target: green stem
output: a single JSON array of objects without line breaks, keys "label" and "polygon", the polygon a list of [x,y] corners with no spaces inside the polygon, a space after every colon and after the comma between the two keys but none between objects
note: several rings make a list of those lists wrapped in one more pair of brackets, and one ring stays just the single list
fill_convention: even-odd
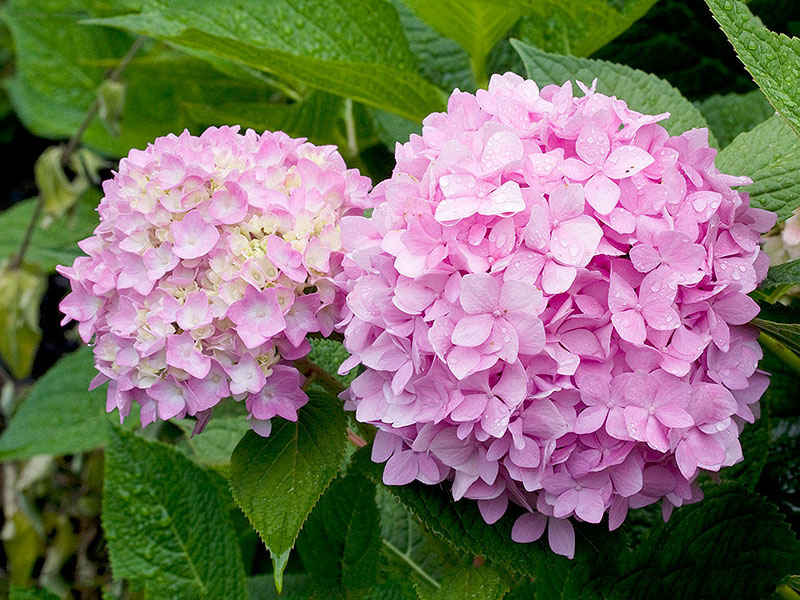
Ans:
[{"label": "green stem", "polygon": [[[88,110],[78,128],[68,141],[60,160],[62,167],[66,165],[78,146],[84,134],[97,115],[99,108],[99,99],[96,98]],[[15,269],[21,266],[42,212],[44,204],[44,198],[40,193],[18,251],[9,265],[9,269]],[[118,81],[127,66],[145,42],[147,38],[139,37],[134,42],[128,51],[122,58],[116,68],[108,75],[107,80]]]},{"label": "green stem", "polygon": [[319,383],[329,391],[338,396],[342,392],[346,389],[340,382],[321,367],[305,357],[294,361],[294,365],[307,377],[312,378]]},{"label": "green stem", "polygon": [[470,64],[477,87],[481,89],[485,89],[488,88],[488,77],[486,65],[486,56],[483,54],[479,55],[470,55]]},{"label": "green stem", "polygon": [[800,356],[799,356],[779,341],[762,331],[759,337],[759,341],[762,346],[778,357],[783,362],[800,374]]},{"label": "green stem", "polygon": [[438,590],[441,588],[441,584],[432,577],[406,553],[404,553],[386,539],[382,539],[382,542],[385,547],[394,553],[422,578],[431,585]]}]

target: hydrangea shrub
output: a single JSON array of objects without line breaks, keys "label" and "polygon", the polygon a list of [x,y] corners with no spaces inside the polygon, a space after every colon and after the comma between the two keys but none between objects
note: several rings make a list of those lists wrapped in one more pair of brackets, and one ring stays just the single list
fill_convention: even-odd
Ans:
[{"label": "hydrangea shrub", "polygon": [[512,502],[524,509],[511,534],[516,542],[537,540],[548,526],[551,549],[571,557],[574,553],[573,519],[598,524],[607,512],[609,529],[617,529],[630,509],[661,501],[663,513],[701,498],[695,480],[701,470],[716,471],[743,459],[737,436],[745,422],[753,422],[769,378],[756,367],[761,354],[754,330],[745,326],[760,310],[748,295],[766,275],[769,260],[759,247],[760,236],[775,224],[775,214],[749,206],[747,194],[732,189],[750,180],[719,173],[704,129],[670,137],[659,122],[669,115],[645,115],[629,109],[625,102],[582,86],[583,96],[575,97],[570,83],[538,89],[535,83],[510,73],[492,78],[487,91],[452,94],[446,111],[425,119],[422,134],[397,147],[395,171],[371,193],[377,207],[371,217],[344,217],[348,317],[344,344],[353,357],[342,367],[365,366],[345,395],[358,420],[379,427],[371,456],[386,465],[382,480],[389,485],[451,481],[453,499],[474,498],[488,524],[499,520]]}]

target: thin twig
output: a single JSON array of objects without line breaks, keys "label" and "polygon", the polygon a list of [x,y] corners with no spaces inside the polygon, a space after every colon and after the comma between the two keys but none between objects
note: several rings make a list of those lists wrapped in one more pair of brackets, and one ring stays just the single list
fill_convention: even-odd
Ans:
[{"label": "thin twig", "polygon": [[[78,128],[68,141],[60,160],[61,166],[66,166],[79,144],[85,132],[98,114],[100,103],[96,97]],[[10,263],[9,269],[17,269],[22,263],[37,225],[43,209],[44,201],[43,197],[40,193],[18,251]],[[112,81],[118,81],[127,66],[148,38],[138,37],[128,51],[122,58],[118,64],[105,79]]]},{"label": "thin twig", "polygon": [[307,377],[313,376],[315,381],[319,383],[329,391],[337,395],[346,389],[339,381],[322,368],[306,358],[302,358],[294,361],[295,366]]}]

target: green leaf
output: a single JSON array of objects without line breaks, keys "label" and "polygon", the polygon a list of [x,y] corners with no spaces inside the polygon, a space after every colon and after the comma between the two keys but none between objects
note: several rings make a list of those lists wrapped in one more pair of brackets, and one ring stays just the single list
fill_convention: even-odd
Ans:
[{"label": "green leaf", "polygon": [[301,82],[311,87],[346,97],[417,120],[444,105],[441,91],[418,75],[415,58],[409,49],[397,13],[389,3],[382,0],[360,0],[343,3],[334,0],[272,1],[266,14],[262,3],[251,0],[232,5],[211,0],[147,0],[141,13],[91,21],[132,31],[205,52],[268,72],[292,82]]},{"label": "green leaf", "polygon": [[12,376],[18,379],[24,379],[30,375],[42,335],[39,324],[40,304],[47,287],[46,279],[39,273],[31,271],[24,266],[17,268],[0,270],[0,358],[8,368]]},{"label": "green leaf", "polygon": [[375,586],[378,576],[381,544],[379,515],[375,499],[375,484],[357,475],[350,475],[334,482],[311,513],[297,541],[297,548],[306,570],[317,586],[338,588],[349,598],[362,598]]},{"label": "green leaf", "polygon": [[464,91],[475,91],[476,85],[471,69],[469,57],[465,50],[453,40],[441,35],[416,16],[413,11],[400,0],[391,0],[398,13],[411,51],[417,59],[421,75],[449,93],[456,87]]},{"label": "green leaf", "polygon": [[566,80],[581,81],[589,86],[597,78],[597,91],[625,100],[632,109],[648,114],[671,113],[670,118],[660,123],[673,135],[677,135],[689,129],[709,127],[698,109],[666,81],[655,76],[623,65],[592,59],[561,56],[547,53],[513,39],[512,44],[523,60],[528,76],[535,81],[540,88],[550,84],[563,84]]},{"label": "green leaf", "polygon": [[[386,486],[387,491],[421,522],[426,529],[455,548],[472,556],[483,556],[488,560],[523,575],[533,573],[540,560],[548,564],[559,559],[541,542],[526,544],[512,543],[510,536],[513,519],[505,517],[493,525],[487,525],[481,516],[476,501],[460,502],[456,505],[449,493],[442,488],[415,482],[404,486]],[[363,474],[378,484],[381,479],[382,466],[371,462],[369,446],[356,452],[352,460],[353,470]]]},{"label": "green leaf", "polygon": [[333,339],[326,338],[322,339],[310,339],[312,349],[307,358],[333,376],[345,386],[348,386],[357,374],[357,369],[352,369],[347,375],[338,375],[337,372],[340,366],[350,355],[341,343]]},{"label": "green leaf", "polygon": [[440,581],[445,568],[454,558],[448,547],[442,548],[443,542],[438,542],[439,546],[430,538],[425,535],[419,524],[405,509],[402,504],[383,487],[379,487],[376,499],[381,517],[381,534],[384,551],[384,567],[395,575],[396,579],[414,583],[418,590],[427,590],[432,593],[441,586]]},{"label": "green leaf", "polygon": [[719,144],[722,149],[741,133],[748,131],[769,118],[774,114],[774,110],[760,90],[754,90],[745,94],[732,93],[724,95],[716,94],[696,104],[706,119]]},{"label": "green leaf", "polygon": [[110,558],[115,578],[125,577],[144,587],[148,598],[181,599],[191,600],[224,598],[233,600],[246,598],[245,577],[236,535],[224,504],[212,481],[204,471],[173,448],[146,440],[113,428],[110,445],[107,449],[102,518]]},{"label": "green leaf", "polygon": [[796,133],[800,136],[800,95],[798,91],[800,84],[800,39],[773,32],[766,28],[760,20],[752,14],[746,3],[740,0],[706,0],[715,18],[733,46],[744,65],[777,111],[784,116]]},{"label": "green leaf", "polygon": [[42,377],[38,380],[12,419],[8,427],[0,437],[0,461],[17,460],[41,454],[71,454],[86,451],[102,445],[107,441],[107,426],[110,418],[118,419],[118,414],[109,415],[105,413],[105,387],[88,392],[89,383],[96,374],[92,352],[87,347],[61,359]]},{"label": "green leaf", "polygon": [[766,279],[759,285],[760,289],[767,289],[784,285],[793,285],[800,284],[800,259],[770,267]]},{"label": "green leaf", "polygon": [[773,305],[766,305],[762,303],[759,316],[750,322],[755,326],[780,342],[796,354],[800,354],[800,311],[779,304]]},{"label": "green leaf", "polygon": [[266,130],[283,131],[294,137],[307,137],[314,144],[333,144],[340,145],[346,142],[347,137],[343,118],[344,110],[344,100],[323,92],[314,92],[301,102],[287,103],[244,102],[237,100],[204,104],[189,102],[184,104],[190,117],[196,122],[205,125],[241,125],[242,129],[251,128],[259,132]]},{"label": "green leaf", "polygon": [[346,444],[346,419],[337,399],[309,391],[310,401],[300,412],[297,423],[275,418],[269,439],[250,431],[235,448],[231,461],[231,484],[234,497],[271,552],[279,555],[292,548],[297,535],[311,510],[337,473]]},{"label": "green leaf", "polygon": [[794,210],[800,206],[800,145],[794,133],[780,116],[774,116],[750,131],[739,135],[717,155],[716,164],[721,171],[732,174],[749,176],[754,183],[742,189],[750,195],[751,205],[776,212],[779,222],[789,218]]},{"label": "green leaf", "polygon": [[501,600],[509,590],[509,586],[496,571],[489,567],[460,566],[456,569],[452,569],[444,579],[440,590],[433,594],[424,593],[421,597],[425,600]]},{"label": "green leaf", "polygon": [[247,577],[248,597],[252,600],[308,600],[312,592],[313,585],[309,577],[304,573],[300,574],[294,573],[286,573],[283,579],[283,589],[279,594],[276,590],[272,574]]},{"label": "green leaf", "polygon": [[518,3],[495,3],[482,0],[403,0],[419,17],[443,35],[458,42],[468,53],[472,62],[473,73],[479,86],[483,87],[487,79],[485,68],[486,57],[495,44],[506,34],[522,14]]},{"label": "green leaf", "polygon": [[[13,0],[1,15],[12,33],[16,50],[16,74],[5,83],[17,114],[28,129],[41,137],[66,138],[74,133],[97,96],[97,92],[108,70],[116,66],[133,42],[133,37],[114,29],[80,24],[80,20],[92,14],[89,1],[77,2],[75,6],[54,8],[44,0]],[[83,135],[83,142],[108,154],[122,157],[133,147],[143,147],[155,137],[187,128],[197,130],[197,124],[191,120],[184,106],[186,102],[213,104],[227,100],[234,95],[240,101],[262,101],[271,91],[263,81],[239,69],[237,78],[223,73],[207,62],[156,47],[150,51],[140,51],[122,75],[127,85],[124,107],[120,116],[120,136],[112,136],[99,118],[95,119]],[[121,4],[114,3],[118,10],[123,8]]]},{"label": "green leaf", "polygon": [[42,588],[25,588],[12,585],[10,591],[9,600],[60,600],[60,596]]},{"label": "green leaf", "polygon": [[[223,473],[227,471],[231,458],[234,449],[250,428],[245,411],[236,411],[242,414],[217,414],[224,406],[239,407],[239,404],[226,403],[216,409],[214,414],[202,432],[189,438],[187,443],[198,460],[207,465],[221,470]],[[189,435],[193,428],[193,422],[185,420],[181,420],[174,422]]]},{"label": "green leaf", "polygon": [[646,14],[657,0],[624,0],[620,2],[612,0],[583,0],[579,2],[565,2],[557,0],[526,0],[518,4],[532,14],[523,18],[518,26],[517,35],[525,42],[547,51],[578,56],[588,56],[605,45],[626,30],[637,20]]},{"label": "green leaf", "polygon": [[[51,222],[47,230],[37,225],[25,256],[25,262],[35,264],[46,272],[53,272],[57,264],[70,265],[76,257],[84,253],[76,246],[77,242],[91,235],[99,222],[96,209],[101,193],[95,188],[89,188],[70,213]],[[18,203],[0,214],[0,230],[3,234],[0,238],[0,261],[15,254],[19,248],[35,208],[36,199],[32,198]]]},{"label": "green leaf", "polygon": [[735,598],[763,598],[773,591],[781,578],[795,572],[800,556],[797,539],[775,506],[759,495],[732,487],[722,487],[697,504],[678,509],[669,522],[652,531],[645,543],[640,545],[631,556],[622,558],[620,571],[593,581],[593,586],[603,591],[604,597],[649,600],[684,598],[724,599]]}]

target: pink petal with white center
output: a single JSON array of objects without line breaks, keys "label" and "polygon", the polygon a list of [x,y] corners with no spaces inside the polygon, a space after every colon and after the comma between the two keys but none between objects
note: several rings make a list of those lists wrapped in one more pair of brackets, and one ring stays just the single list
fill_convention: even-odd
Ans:
[{"label": "pink petal with white center", "polygon": [[598,213],[602,215],[610,214],[612,210],[616,207],[621,195],[619,186],[602,173],[599,173],[592,176],[585,184],[585,198],[587,203]]},{"label": "pink petal with white center", "polygon": [[229,181],[225,183],[223,188],[215,192],[210,201],[208,208],[209,214],[220,222],[229,225],[241,222],[246,217],[248,206],[246,193],[237,183]]},{"label": "pink petal with white center", "polygon": [[169,379],[165,379],[157,382],[147,390],[147,395],[155,400],[159,418],[166,420],[181,414],[187,407],[186,398],[188,391],[184,387],[173,380]]},{"label": "pink petal with white center", "polygon": [[211,359],[196,348],[196,342],[188,331],[178,335],[173,335],[167,338],[166,344],[167,348],[166,357],[167,364],[185,371],[194,377],[202,379],[208,374],[211,367]]},{"label": "pink petal with white center", "polygon": [[500,285],[495,278],[487,274],[478,273],[464,276],[461,280],[461,288],[459,298],[462,307],[468,314],[490,313],[499,308],[500,296]]},{"label": "pink petal with white center", "polygon": [[240,394],[245,392],[256,393],[262,389],[266,381],[266,377],[260,367],[251,355],[247,354],[241,358],[237,364],[223,367],[231,379],[230,384],[230,392],[233,394]]},{"label": "pink petal with white center", "polygon": [[183,259],[189,259],[198,258],[207,254],[213,249],[219,238],[219,233],[216,227],[206,222],[197,210],[191,210],[181,221],[175,222],[169,228],[174,241],[173,250],[176,255]]},{"label": "pink petal with white center", "polygon": [[490,314],[482,313],[484,314],[468,315],[461,318],[457,323],[453,331],[451,339],[452,343],[458,346],[476,347],[482,344],[489,336],[496,319]]},{"label": "pink petal with white center", "polygon": [[642,149],[635,146],[623,146],[616,149],[609,155],[604,164],[603,170],[608,177],[614,179],[621,179],[633,176],[653,163],[655,159],[649,153]]},{"label": "pink petal with white center", "polygon": [[521,543],[529,543],[538,540],[543,534],[547,525],[548,517],[540,513],[526,513],[517,518],[512,528],[511,537],[514,542]]},{"label": "pink petal with white center", "polygon": [[157,280],[173,269],[178,264],[179,260],[178,256],[173,252],[171,244],[164,242],[157,248],[150,247],[143,253],[142,258],[147,271],[148,278],[152,280]]},{"label": "pink petal with white center", "polygon": [[175,154],[165,153],[161,158],[161,160],[158,171],[158,179],[164,190],[169,189],[177,186],[182,183],[186,176],[186,169],[185,164],[181,157]]},{"label": "pink petal with white center", "polygon": [[562,223],[555,227],[552,233],[550,246],[553,257],[561,263],[569,266],[580,267],[586,266],[592,258],[603,235],[602,230],[594,219],[585,215],[578,217]]},{"label": "pink petal with white center", "polygon": [[184,330],[189,330],[206,325],[211,323],[211,316],[209,310],[209,305],[207,295],[202,291],[197,291],[189,295],[182,307],[178,310],[176,314],[178,325]]},{"label": "pink petal with white center", "polygon": [[482,215],[492,216],[495,215],[510,215],[515,214],[524,210],[526,206],[522,196],[519,184],[513,181],[508,181],[495,190],[480,202],[478,213]]}]

